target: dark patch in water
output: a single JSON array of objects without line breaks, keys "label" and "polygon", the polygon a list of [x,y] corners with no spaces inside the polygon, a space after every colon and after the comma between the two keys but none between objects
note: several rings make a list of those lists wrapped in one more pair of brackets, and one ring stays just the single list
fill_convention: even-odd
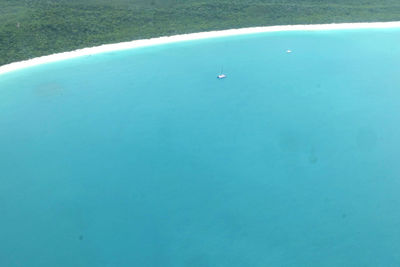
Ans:
[{"label": "dark patch in water", "polygon": [[318,160],[318,158],[313,155],[310,155],[309,160],[310,163],[312,164],[316,164]]},{"label": "dark patch in water", "polygon": [[312,164],[316,164],[318,162],[318,158],[315,154],[314,149],[312,149],[308,158],[309,163]]},{"label": "dark patch in water", "polygon": [[299,141],[297,137],[294,133],[282,133],[279,137],[279,146],[281,149],[282,150],[286,152],[297,152],[299,149]]},{"label": "dark patch in water", "polygon": [[79,235],[78,239],[81,241],[83,240],[83,235]]},{"label": "dark patch in water", "polygon": [[55,82],[48,82],[50,83],[46,83],[38,85],[35,89],[35,92],[37,95],[45,97],[58,95],[62,94],[63,90],[63,88],[59,83]]}]

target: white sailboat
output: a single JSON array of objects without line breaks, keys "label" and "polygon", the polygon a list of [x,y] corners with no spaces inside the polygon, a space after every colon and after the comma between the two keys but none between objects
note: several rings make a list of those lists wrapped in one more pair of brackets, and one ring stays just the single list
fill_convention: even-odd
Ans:
[{"label": "white sailboat", "polygon": [[223,68],[221,68],[221,73],[216,77],[219,79],[223,79],[227,77],[226,74],[223,74]]}]

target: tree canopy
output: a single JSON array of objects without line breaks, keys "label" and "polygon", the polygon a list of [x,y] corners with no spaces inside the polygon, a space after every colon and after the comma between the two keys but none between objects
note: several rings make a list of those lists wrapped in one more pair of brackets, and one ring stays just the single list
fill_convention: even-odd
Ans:
[{"label": "tree canopy", "polygon": [[241,0],[89,0],[82,1],[72,0],[0,0],[0,65],[44,55],[72,50],[95,45],[185,33],[256,26],[351,22],[391,21],[400,20],[400,2],[396,0]]}]

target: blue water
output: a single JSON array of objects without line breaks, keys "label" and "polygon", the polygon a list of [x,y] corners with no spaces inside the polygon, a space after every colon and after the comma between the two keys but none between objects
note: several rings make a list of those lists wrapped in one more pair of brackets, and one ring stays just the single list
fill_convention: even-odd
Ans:
[{"label": "blue water", "polygon": [[[195,41],[103,54],[39,66],[0,76],[0,266],[100,266],[230,266],[400,266],[400,29],[316,32],[294,32],[261,34]],[[229,78],[222,80],[215,79],[222,66]]]}]

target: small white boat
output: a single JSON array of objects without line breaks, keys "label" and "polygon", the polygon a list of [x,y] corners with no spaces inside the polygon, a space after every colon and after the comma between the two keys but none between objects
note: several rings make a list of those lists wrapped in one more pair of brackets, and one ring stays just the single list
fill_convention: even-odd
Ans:
[{"label": "small white boat", "polygon": [[286,53],[292,53],[292,50],[286,50]]},{"label": "small white boat", "polygon": [[220,74],[216,77],[219,79],[223,79],[227,77],[226,74],[223,74],[223,68],[222,66]]}]

